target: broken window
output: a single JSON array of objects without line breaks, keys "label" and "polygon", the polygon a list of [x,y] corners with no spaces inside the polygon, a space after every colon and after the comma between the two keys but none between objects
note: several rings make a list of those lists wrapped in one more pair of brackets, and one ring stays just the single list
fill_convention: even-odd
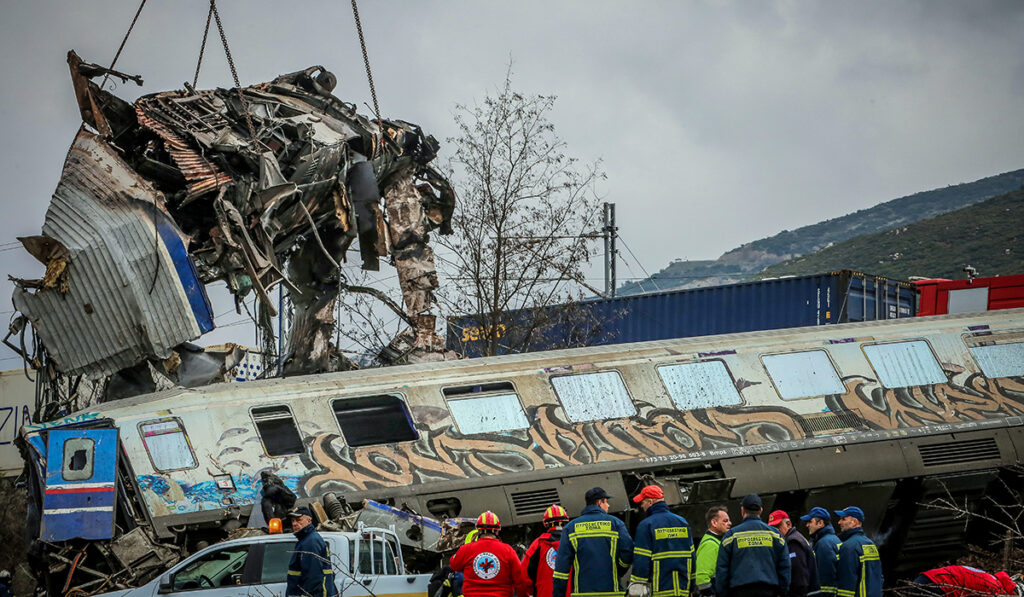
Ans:
[{"label": "broken window", "polygon": [[845,388],[828,355],[823,349],[799,352],[769,355],[763,355],[761,359],[780,396],[785,400],[845,393]]},{"label": "broken window", "polygon": [[94,440],[87,438],[70,438],[64,441],[62,476],[65,481],[82,481],[92,479],[93,472]]},{"label": "broken window", "polygon": [[169,471],[193,468],[198,465],[183,426],[179,420],[175,418],[139,423],[139,429],[143,444],[155,469],[159,471]]},{"label": "broken window", "polygon": [[862,345],[863,351],[884,387],[895,388],[943,383],[947,381],[945,374],[932,353],[928,344],[922,340],[915,341]]},{"label": "broken window", "polygon": [[721,360],[709,361],[662,366],[657,368],[659,374],[677,408],[684,410],[742,404],[742,400],[728,371]]},{"label": "broken window", "polygon": [[968,348],[981,368],[985,376],[989,378],[1015,377],[1024,375],[1024,343],[1010,343],[1006,344],[995,344],[975,346]]},{"label": "broken window", "polygon": [[302,453],[304,450],[303,443],[293,416],[288,407],[283,405],[276,406],[258,407],[251,409],[252,417],[267,455],[272,456],[282,456]]},{"label": "broken window", "polygon": [[618,372],[609,371],[605,372],[552,377],[551,382],[569,420],[577,422],[628,417],[636,415],[636,409]]},{"label": "broken window", "polygon": [[510,382],[492,382],[484,384],[442,389],[447,399],[448,407],[455,421],[458,431],[463,434],[480,434],[525,429],[530,426],[514,387]]},{"label": "broken window", "polygon": [[340,428],[348,445],[354,447],[417,440],[418,435],[406,405],[397,395],[374,395],[354,398],[344,398],[333,401],[332,406]]}]

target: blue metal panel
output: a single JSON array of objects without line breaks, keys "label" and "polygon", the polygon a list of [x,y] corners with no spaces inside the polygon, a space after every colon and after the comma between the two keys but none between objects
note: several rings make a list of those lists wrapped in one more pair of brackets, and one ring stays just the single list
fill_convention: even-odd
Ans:
[{"label": "blue metal panel", "polygon": [[212,309],[205,291],[205,287],[199,279],[192,260],[180,238],[166,218],[161,218],[156,224],[160,236],[174,264],[177,276],[187,297],[196,321],[202,334],[214,329],[213,314]]},{"label": "blue metal panel", "polygon": [[113,429],[62,430],[54,429],[49,432],[47,447],[47,461],[43,513],[40,538],[49,541],[62,541],[74,538],[93,539],[110,539],[113,531],[117,461],[118,431]]},{"label": "blue metal panel", "polygon": [[[589,346],[828,324],[914,316],[916,304],[916,290],[909,284],[844,270],[833,273],[751,282],[714,287],[664,292],[587,301],[578,304],[578,313],[573,324],[554,325],[531,349],[544,350],[580,344],[567,343],[566,338],[582,337]],[[474,315],[449,319],[447,347],[470,356],[482,356],[484,343],[480,338],[479,320]],[[510,313],[505,336],[514,339],[517,326],[525,328],[534,312],[521,311]],[[501,347],[500,353],[508,353],[508,347]]]}]

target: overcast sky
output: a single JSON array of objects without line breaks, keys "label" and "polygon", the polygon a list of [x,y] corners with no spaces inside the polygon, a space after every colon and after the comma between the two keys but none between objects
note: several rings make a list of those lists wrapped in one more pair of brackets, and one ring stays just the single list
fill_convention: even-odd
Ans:
[{"label": "overcast sky", "polygon": [[[497,88],[512,57],[515,84],[522,92],[558,95],[551,119],[573,155],[585,160],[602,159],[608,177],[599,191],[616,205],[622,239],[651,273],[675,258],[709,259],[748,241],[860,209],[910,193],[963,182],[1024,167],[1024,1],[693,2],[365,1],[359,7],[383,115],[415,122],[442,140],[453,134],[453,106],[471,103]],[[0,16],[0,139],[3,217],[0,221],[0,265],[5,273],[38,278],[44,269],[21,250],[6,250],[16,236],[38,234],[67,150],[80,121],[66,65],[66,51],[73,48],[86,61],[109,64],[139,4],[134,0],[3,0]],[[220,0],[218,4],[243,86],[319,63],[338,76],[337,96],[366,106],[369,94],[349,2]],[[131,101],[142,94],[179,88],[193,77],[208,6],[207,0],[149,0],[115,68],[144,76],[146,86],[119,85],[114,92]],[[199,86],[205,88],[233,84],[218,38],[211,34]],[[618,267],[621,279],[644,274],[632,259]],[[3,321],[10,317],[10,299],[3,298]],[[11,285],[6,281],[0,294],[10,297]],[[18,365],[0,360],[0,370]]]}]

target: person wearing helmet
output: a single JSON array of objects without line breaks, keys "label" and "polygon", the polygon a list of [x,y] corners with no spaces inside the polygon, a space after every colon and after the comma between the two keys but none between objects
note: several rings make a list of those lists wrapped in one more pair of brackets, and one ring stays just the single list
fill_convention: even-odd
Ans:
[{"label": "person wearing helmet", "polygon": [[536,597],[552,597],[552,580],[562,529],[569,519],[567,511],[559,505],[551,505],[544,513],[542,521],[546,531],[534,540],[526,551],[522,562],[527,576],[531,583],[532,594]]},{"label": "person wearing helmet", "polygon": [[472,542],[462,545],[450,561],[450,567],[454,572],[463,574],[462,594],[466,597],[512,597],[513,593],[520,597],[529,597],[529,582],[514,549],[498,539],[500,524],[499,517],[490,510],[480,515],[476,522],[477,536]]},{"label": "person wearing helmet", "polygon": [[0,597],[13,597],[12,576],[10,572],[6,570],[0,570]]}]

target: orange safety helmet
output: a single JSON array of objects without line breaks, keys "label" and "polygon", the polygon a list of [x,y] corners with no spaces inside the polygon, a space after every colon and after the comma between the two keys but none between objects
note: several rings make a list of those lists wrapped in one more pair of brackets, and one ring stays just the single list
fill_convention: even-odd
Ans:
[{"label": "orange safety helmet", "polygon": [[496,514],[490,511],[486,511],[479,516],[476,522],[476,529],[487,529],[500,530],[501,526],[500,520]]},{"label": "orange safety helmet", "polygon": [[566,523],[569,519],[567,511],[559,505],[556,504],[549,507],[545,510],[543,517],[543,522],[544,526],[555,526],[561,523]]}]

